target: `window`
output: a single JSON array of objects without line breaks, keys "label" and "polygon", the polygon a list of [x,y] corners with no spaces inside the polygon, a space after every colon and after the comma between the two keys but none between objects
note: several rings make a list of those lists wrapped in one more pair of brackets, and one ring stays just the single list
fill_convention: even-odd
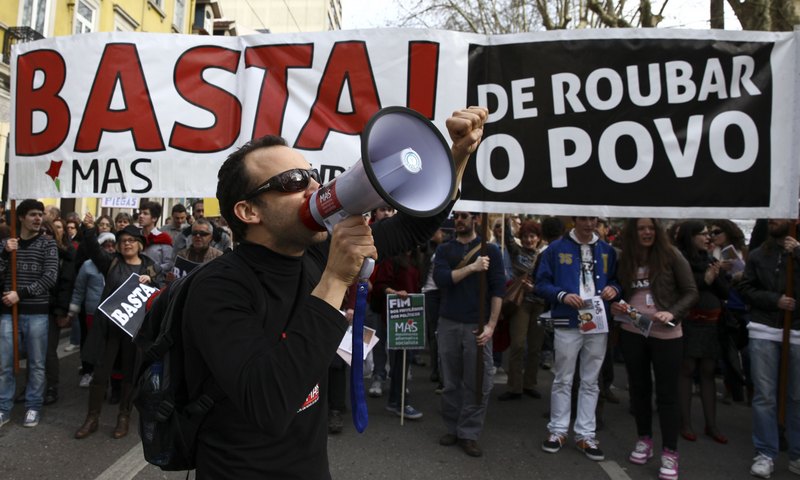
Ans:
[{"label": "window", "polygon": [[23,0],[21,12],[20,26],[28,26],[45,36],[47,35],[49,26],[49,13],[51,0]]},{"label": "window", "polygon": [[114,12],[114,31],[120,31],[131,32],[136,31],[140,24],[121,7],[116,3],[113,8]]},{"label": "window", "polygon": [[96,23],[98,8],[96,4],[87,0],[77,0],[76,4],[73,34],[89,33],[96,30]]},{"label": "window", "polygon": [[173,24],[177,29],[179,33],[185,33],[185,26],[186,6],[187,0],[175,0]]}]

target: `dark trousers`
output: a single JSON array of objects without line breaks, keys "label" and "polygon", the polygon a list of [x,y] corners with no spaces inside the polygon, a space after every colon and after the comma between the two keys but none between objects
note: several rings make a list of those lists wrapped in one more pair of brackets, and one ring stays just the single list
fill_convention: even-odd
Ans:
[{"label": "dark trousers", "polygon": [[46,383],[48,388],[58,388],[59,384],[59,360],[57,354],[57,350],[59,342],[59,336],[61,328],[57,326],[56,320],[54,315],[50,314],[48,320],[48,346],[46,351],[45,364],[45,369]]},{"label": "dark trousers", "polygon": [[[388,398],[388,405],[399,406],[401,402],[403,386],[403,379],[407,376],[409,365],[413,356],[413,351],[409,351],[406,356],[406,362],[403,366],[403,354],[404,350],[397,349],[389,350],[389,355],[391,370],[390,388]],[[400,373],[402,368],[402,374]]]},{"label": "dark trousers", "polygon": [[425,292],[425,304],[426,336],[431,358],[432,372],[439,373],[439,366],[438,349],[436,333],[438,328],[439,311],[441,300],[441,294],[439,290],[430,290]]},{"label": "dark trousers", "polygon": [[106,387],[114,369],[118,351],[120,355],[121,370],[123,375],[123,383],[131,383],[133,372],[136,353],[136,348],[131,338],[115,325],[109,325],[105,344],[105,348],[103,357],[99,364],[95,365],[95,370],[91,385]]},{"label": "dark trousers", "polygon": [[619,342],[624,358],[629,381],[629,391],[639,437],[652,436],[652,410],[653,374],[655,378],[655,389],[659,420],[662,436],[662,447],[676,450],[680,419],[678,400],[678,383],[682,358],[682,339],[663,340],[654,338],[649,338],[623,330],[620,334]]},{"label": "dark trousers", "polygon": [[331,364],[328,371],[328,405],[330,410],[337,410],[343,413],[346,409],[347,379],[347,364],[337,354]]}]

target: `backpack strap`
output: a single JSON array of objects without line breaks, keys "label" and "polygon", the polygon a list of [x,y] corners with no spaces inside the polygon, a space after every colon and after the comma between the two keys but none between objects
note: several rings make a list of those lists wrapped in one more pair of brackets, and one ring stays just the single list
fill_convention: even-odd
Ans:
[{"label": "backpack strap", "polygon": [[470,262],[472,258],[478,251],[481,247],[480,243],[467,252],[459,263],[454,269],[455,271],[464,267]]},{"label": "backpack strap", "polygon": [[[185,409],[187,413],[193,416],[198,415],[202,417],[210,411],[215,404],[227,397],[227,396],[209,374],[203,383],[201,390],[203,393],[197,398],[186,405]],[[230,255],[234,257],[241,266],[240,271],[247,272],[245,275],[251,276],[250,281],[254,283],[258,283],[258,279],[249,263],[234,250],[224,255]],[[187,280],[179,287],[179,291],[174,292],[175,295],[183,295],[181,299],[176,298],[176,303],[180,302],[183,303],[188,294],[190,280],[188,279],[195,273],[210,263],[210,261],[196,268],[186,277],[183,277]]]}]

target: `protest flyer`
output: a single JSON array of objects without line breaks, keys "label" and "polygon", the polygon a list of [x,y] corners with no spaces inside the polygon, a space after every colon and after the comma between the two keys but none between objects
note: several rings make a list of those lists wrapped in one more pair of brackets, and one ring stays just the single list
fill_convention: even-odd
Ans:
[{"label": "protest flyer", "polygon": [[[349,365],[351,365],[352,357],[352,325],[347,327],[348,328],[338,347],[337,352],[342,359]],[[363,333],[363,356],[365,361],[370,352],[378,342],[379,340],[374,329],[365,326]]]},{"label": "protest flyer", "polygon": [[604,303],[601,297],[595,296],[590,299],[584,299],[584,308],[578,310],[579,329],[582,334],[600,334],[609,332],[609,328]]}]

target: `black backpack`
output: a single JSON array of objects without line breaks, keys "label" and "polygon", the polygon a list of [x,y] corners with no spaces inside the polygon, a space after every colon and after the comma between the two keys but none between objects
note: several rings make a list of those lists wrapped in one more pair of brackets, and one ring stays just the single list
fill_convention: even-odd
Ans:
[{"label": "black backpack", "polygon": [[200,398],[190,398],[185,374],[182,330],[183,308],[191,284],[196,274],[204,268],[205,264],[196,268],[188,275],[178,279],[158,293],[150,303],[143,323],[134,341],[137,345],[137,358],[134,379],[135,390],[133,402],[139,413],[139,432],[146,461],[166,471],[190,470],[195,468],[196,441],[200,426],[215,403],[226,397],[210,377],[204,384]]}]

